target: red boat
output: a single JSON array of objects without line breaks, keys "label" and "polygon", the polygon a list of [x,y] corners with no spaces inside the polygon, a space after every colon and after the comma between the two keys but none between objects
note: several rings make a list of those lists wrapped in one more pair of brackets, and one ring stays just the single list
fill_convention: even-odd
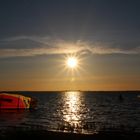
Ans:
[{"label": "red boat", "polygon": [[34,108],[36,104],[36,102],[33,98],[24,96],[19,94],[13,94],[5,93],[1,93],[0,96],[0,109],[27,109]]}]

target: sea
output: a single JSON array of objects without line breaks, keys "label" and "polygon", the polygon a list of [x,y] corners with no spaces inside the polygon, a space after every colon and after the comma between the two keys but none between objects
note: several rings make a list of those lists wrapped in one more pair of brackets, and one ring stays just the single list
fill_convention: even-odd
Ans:
[{"label": "sea", "polygon": [[27,110],[0,110],[0,132],[2,133],[8,130],[12,129],[12,130],[16,129],[29,130],[42,130],[62,132],[78,133],[87,134],[96,133],[102,131],[131,131],[140,132],[140,91],[81,91],[42,91],[44,92],[34,91],[31,92],[27,91],[18,91],[14,92],[10,92],[11,94],[15,93],[35,98],[37,101],[37,105],[35,109]]}]

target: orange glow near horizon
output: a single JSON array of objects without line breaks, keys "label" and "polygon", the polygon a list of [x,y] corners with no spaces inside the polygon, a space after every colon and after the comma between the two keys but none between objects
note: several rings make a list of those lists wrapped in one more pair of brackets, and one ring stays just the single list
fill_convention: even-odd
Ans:
[{"label": "orange glow near horizon", "polygon": [[16,81],[10,82],[12,81],[7,82],[7,81],[0,82],[0,90],[3,91],[12,91],[17,90],[22,91],[20,90],[33,91],[53,91],[72,90],[83,90],[81,91],[87,90],[91,90],[95,91],[100,90],[98,91],[104,90],[102,91],[113,90],[140,90],[138,82],[135,82],[135,79],[128,81],[128,78],[125,78],[127,79],[123,81],[118,83],[119,79],[117,82],[113,82],[111,83],[108,79],[108,82],[106,78],[102,77],[102,79],[95,78],[95,79],[88,81],[88,77],[87,80],[84,76],[78,79],[77,77],[72,81],[70,79],[74,77],[67,77],[69,78],[59,76],[55,78],[57,79],[51,79],[51,81],[48,81],[48,79],[44,80],[40,79],[36,80],[28,80]]},{"label": "orange glow near horizon", "polygon": [[[5,75],[1,72],[0,86],[0,90],[3,91],[15,91],[15,90],[19,91],[23,90],[30,91],[52,91],[75,90],[80,90],[84,91],[88,90],[99,91],[104,90],[102,91],[113,90],[140,90],[139,77],[137,74],[131,75],[126,71],[124,75],[123,71],[121,74],[121,69],[113,69],[107,64],[105,65],[93,57],[92,62],[86,61],[88,60],[87,56],[83,55],[75,54],[65,54],[67,55],[62,55],[53,59],[48,57],[47,61],[43,59],[45,61],[39,61],[37,68],[33,63],[29,61],[29,64],[34,67],[33,68],[28,65],[27,65],[26,69],[21,69],[20,67],[16,67],[11,69],[6,69],[5,71]],[[68,62],[70,58],[75,58],[72,62]],[[114,64],[113,67],[115,67]]]}]

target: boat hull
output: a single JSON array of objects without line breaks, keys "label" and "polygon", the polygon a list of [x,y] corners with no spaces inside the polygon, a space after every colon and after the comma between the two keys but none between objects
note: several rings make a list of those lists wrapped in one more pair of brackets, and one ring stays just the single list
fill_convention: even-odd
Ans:
[{"label": "boat hull", "polygon": [[0,96],[0,109],[27,109],[31,108],[31,106],[32,98],[30,97],[22,96],[24,95],[15,94],[1,93]]}]

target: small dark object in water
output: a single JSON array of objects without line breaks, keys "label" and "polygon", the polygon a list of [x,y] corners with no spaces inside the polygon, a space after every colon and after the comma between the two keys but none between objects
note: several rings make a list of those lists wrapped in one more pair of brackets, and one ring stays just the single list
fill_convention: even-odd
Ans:
[{"label": "small dark object in water", "polygon": [[119,100],[122,101],[125,99],[123,97],[120,93],[119,98]]}]

